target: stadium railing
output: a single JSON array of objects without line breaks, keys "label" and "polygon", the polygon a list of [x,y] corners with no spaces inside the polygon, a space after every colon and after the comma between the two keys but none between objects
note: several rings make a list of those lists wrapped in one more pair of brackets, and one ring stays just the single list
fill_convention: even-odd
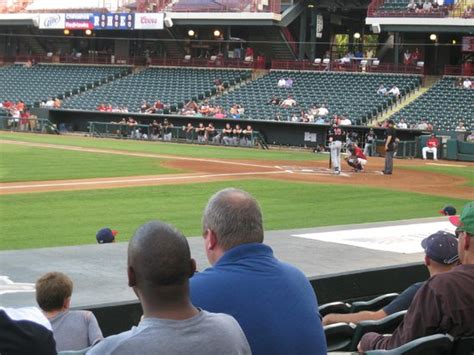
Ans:
[{"label": "stadium railing", "polygon": [[5,117],[0,117],[0,129],[5,130],[23,132],[47,133],[52,134],[59,134],[57,128],[52,122],[47,119],[37,118],[21,119],[23,118],[16,118],[8,116],[3,116]]},{"label": "stadium railing", "polygon": [[168,11],[175,12],[256,12],[275,13],[279,14],[281,11],[281,0],[268,0],[264,6],[262,2],[257,2],[253,0],[221,0],[217,2],[209,0],[183,0],[175,3]]},{"label": "stadium railing", "polygon": [[424,68],[416,65],[409,65],[386,63],[373,64],[374,59],[369,59],[361,58],[359,59],[352,59],[350,63],[342,63],[338,60],[330,61],[327,65],[306,60],[272,60],[271,67],[273,69],[288,70],[305,70],[328,71],[351,72],[366,72],[387,73],[410,74],[424,74]]},{"label": "stadium railing", "polygon": [[474,73],[474,68],[471,63],[467,63],[464,65],[445,65],[444,70],[444,75],[459,76],[472,76]]}]

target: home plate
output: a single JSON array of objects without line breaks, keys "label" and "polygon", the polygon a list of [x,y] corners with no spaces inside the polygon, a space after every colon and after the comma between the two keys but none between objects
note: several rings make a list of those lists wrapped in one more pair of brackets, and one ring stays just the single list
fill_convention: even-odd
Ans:
[{"label": "home plate", "polygon": [[436,232],[441,230],[454,233],[454,226],[448,221],[440,222],[422,223],[393,226],[378,227],[315,233],[300,234],[292,235],[292,237],[297,237],[339,244],[349,245],[368,249],[386,251],[398,253],[409,254],[423,252],[421,245],[421,241],[428,236]]}]

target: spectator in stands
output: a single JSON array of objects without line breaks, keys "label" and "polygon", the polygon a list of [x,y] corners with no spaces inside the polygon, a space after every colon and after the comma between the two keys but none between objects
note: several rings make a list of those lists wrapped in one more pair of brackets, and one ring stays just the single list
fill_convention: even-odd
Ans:
[{"label": "spectator in stands", "polygon": [[225,145],[229,145],[233,143],[233,130],[230,124],[231,123],[226,123],[225,127],[222,131],[222,141]]},{"label": "spectator in stands", "polygon": [[428,130],[428,125],[425,119],[423,119],[418,123],[416,128],[422,130]]},{"label": "spectator in stands", "polygon": [[399,89],[395,84],[387,93],[386,95],[391,95],[397,97],[395,98],[399,98],[400,94],[400,90]]},{"label": "spectator in stands", "polygon": [[173,124],[168,121],[169,120],[165,118],[162,125],[163,139],[165,141],[171,141],[172,137],[172,128],[174,127]]},{"label": "spectator in stands", "polygon": [[216,118],[221,118],[219,119],[226,118],[226,115],[223,109],[221,108],[223,107],[218,107],[216,112],[214,116]]},{"label": "spectator in stands", "polygon": [[415,12],[416,8],[416,5],[415,0],[410,0],[409,4],[406,7],[409,12]]},{"label": "spectator in stands", "polygon": [[195,130],[197,137],[198,143],[205,143],[206,141],[206,128],[202,122],[200,123],[199,123],[198,127],[195,128]]},{"label": "spectator in stands", "polygon": [[283,121],[283,118],[280,112],[277,112],[275,115],[274,120],[277,121]]},{"label": "spectator in stands", "polygon": [[50,97],[50,99],[49,97],[45,104],[45,107],[49,108],[53,108],[54,106],[54,102],[53,98]]},{"label": "spectator in stands", "polygon": [[456,134],[457,138],[457,140],[461,141],[465,141],[466,132],[467,130],[462,121],[459,121],[458,125],[455,129]]},{"label": "spectator in stands", "polygon": [[216,79],[214,80],[214,84],[216,91],[216,93],[219,95],[223,93],[225,89],[223,83],[221,79]]},{"label": "spectator in stands", "polygon": [[286,108],[290,108],[296,106],[297,104],[296,100],[292,97],[294,96],[289,95],[286,99],[281,102],[280,106]]},{"label": "spectator in stands", "polygon": [[467,136],[465,140],[467,141],[465,142],[474,143],[474,131],[471,131]]},{"label": "spectator in stands", "polygon": [[275,258],[272,249],[263,243],[264,233],[261,210],[256,200],[245,191],[230,188],[219,191],[209,201],[203,214],[203,234],[205,251],[212,267],[196,274],[191,280],[191,295],[193,303],[197,306],[210,311],[227,313],[235,317],[246,335],[254,355],[267,354],[326,354],[326,342],[318,313],[317,298],[308,280],[300,270]]},{"label": "spectator in stands", "polygon": [[401,118],[399,122],[397,124],[397,128],[402,129],[407,129],[408,127],[407,123],[405,122],[404,118]]},{"label": "spectator in stands", "polygon": [[[458,265],[458,242],[455,235],[443,231],[439,231],[424,239],[421,245],[425,251],[424,262],[430,274],[430,278],[438,274],[449,271]],[[323,326],[340,322],[353,323],[357,324],[362,321],[369,320],[380,320],[392,314],[408,309],[418,290],[423,286],[425,282],[417,282],[407,288],[385,307],[376,311],[363,311],[355,313],[343,314],[327,314],[323,319]]]},{"label": "spectator in stands", "polygon": [[73,281],[66,275],[59,272],[49,272],[38,279],[35,286],[36,290],[36,300],[39,306],[51,324],[56,344],[57,351],[76,350],[84,349],[97,343],[103,339],[102,333],[100,329],[97,321],[93,313],[89,311],[74,311],[70,310],[71,299],[73,288]]},{"label": "spectator in stands", "polygon": [[425,0],[424,4],[423,5],[423,12],[426,13],[430,13],[432,9],[432,4],[430,0]]},{"label": "spectator in stands", "polygon": [[253,62],[254,58],[254,52],[253,48],[249,47],[247,47],[245,51],[245,61],[249,62]]},{"label": "spectator in stands", "polygon": [[285,83],[285,86],[283,87],[288,88],[292,88],[293,86],[293,80],[290,78],[288,78]]},{"label": "spectator in stands", "polygon": [[267,104],[274,105],[278,106],[279,104],[280,106],[281,100],[278,96],[273,95],[271,99],[267,102]]},{"label": "spectator in stands", "polygon": [[412,53],[411,58],[412,64],[417,64],[417,62],[421,60],[421,54],[418,48],[415,48],[415,51]]},{"label": "spectator in stands", "polygon": [[293,112],[290,118],[290,121],[293,122],[299,122],[300,120],[300,119],[296,112]]},{"label": "spectator in stands", "polygon": [[253,129],[251,125],[247,125],[245,129],[242,131],[243,137],[242,141],[241,139],[241,144],[243,145],[252,146],[253,140],[252,138],[253,134]]},{"label": "spectator in stands", "polygon": [[[464,208],[460,218],[453,216],[449,219],[460,228],[460,232],[458,241],[459,265],[449,272],[438,274],[431,278],[419,289],[410,306],[404,320],[390,337],[374,333],[369,333],[364,335],[358,347],[360,352],[375,349],[393,349],[418,338],[438,333],[448,334],[455,338],[474,335],[474,304],[473,300],[474,280],[474,202],[470,202]],[[426,242],[426,248],[430,248],[431,242]],[[441,260],[448,258],[440,254]]]},{"label": "spectator in stands", "polygon": [[29,110],[25,109],[25,110],[21,112],[20,117],[20,130],[24,131],[28,131],[29,129],[29,120],[31,115],[30,114]]},{"label": "spectator in stands", "polygon": [[341,120],[339,121],[339,125],[344,126],[348,126],[352,125],[352,124],[351,120],[347,117],[346,116],[342,116]]},{"label": "spectator in stands", "polygon": [[230,111],[230,114],[231,118],[237,119],[241,118],[241,116],[239,112],[239,108],[237,104],[235,104],[231,107]]},{"label": "spectator in stands", "polygon": [[61,100],[57,97],[54,100],[54,102],[53,107],[57,109],[59,109],[60,108],[62,104]]},{"label": "spectator in stands", "polygon": [[466,89],[471,89],[472,85],[472,84],[471,80],[467,77],[466,77],[463,82],[463,88]]},{"label": "spectator in stands", "polygon": [[280,88],[284,88],[286,84],[286,82],[285,78],[280,78],[277,84],[278,87]]},{"label": "spectator in stands", "polygon": [[6,355],[11,354],[26,355],[30,354],[55,355],[57,354],[55,341],[53,335],[51,325],[47,318],[43,315],[39,309],[35,307],[13,308],[5,308],[0,306],[0,353]]},{"label": "spectator in stands", "polygon": [[327,116],[329,113],[329,111],[325,104],[322,104],[319,108],[318,112],[318,116],[323,117]]},{"label": "spectator in stands", "polygon": [[378,89],[377,92],[378,95],[385,95],[387,94],[387,90],[384,85],[385,84],[381,84]]},{"label": "spectator in stands", "polygon": [[189,279],[195,271],[196,267],[195,261],[191,257],[188,242],[182,234],[170,225],[157,221],[152,221],[141,226],[130,240],[128,248],[128,265],[127,269],[128,283],[139,299],[143,310],[143,317],[138,326],[120,334],[108,337],[90,350],[89,355],[117,354],[223,354],[250,354],[249,345],[239,325],[232,317],[222,314],[215,314],[194,307],[189,298]]},{"label": "spectator in stands", "polygon": [[[408,65],[412,64],[411,54],[409,50],[407,49],[406,49],[403,55],[403,59],[404,65]],[[413,3],[413,6],[416,7],[414,0],[411,0],[411,2],[408,6],[406,7],[410,6],[410,4]]]},{"label": "spectator in stands", "polygon": [[105,112],[106,111],[106,107],[104,103],[100,103],[97,107],[97,110],[101,112]]},{"label": "spectator in stands", "polygon": [[147,111],[151,108],[149,104],[144,100],[141,106],[140,107],[140,112],[143,113],[147,113]]}]

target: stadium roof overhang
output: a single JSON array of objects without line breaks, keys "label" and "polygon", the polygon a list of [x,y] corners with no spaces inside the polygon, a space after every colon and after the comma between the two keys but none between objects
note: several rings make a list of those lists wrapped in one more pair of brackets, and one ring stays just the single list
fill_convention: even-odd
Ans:
[{"label": "stadium roof overhang", "polygon": [[282,15],[273,13],[259,13],[243,12],[237,13],[233,12],[225,13],[208,13],[196,12],[192,13],[170,12],[166,12],[166,17],[171,19],[174,25],[235,25],[258,26],[271,26],[278,25],[282,19]]},{"label": "stadium roof overhang", "polygon": [[456,18],[423,18],[417,17],[405,18],[383,17],[366,17],[366,25],[371,25],[373,29],[378,26],[381,32],[428,32],[449,33],[474,34],[474,27],[472,19]]}]

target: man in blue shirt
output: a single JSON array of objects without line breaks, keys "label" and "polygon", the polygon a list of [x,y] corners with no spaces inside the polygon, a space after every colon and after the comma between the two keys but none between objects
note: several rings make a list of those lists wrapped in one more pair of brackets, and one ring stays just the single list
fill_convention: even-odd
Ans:
[{"label": "man in blue shirt", "polygon": [[230,314],[238,321],[248,340],[253,354],[326,354],[327,350],[325,338],[318,310],[317,299],[309,282],[303,273],[293,266],[275,259],[271,248],[263,244],[264,234],[261,210],[256,200],[245,191],[230,188],[217,192],[209,201],[203,215],[203,232],[205,252],[212,267],[194,275],[190,280],[192,303],[208,311]]}]

